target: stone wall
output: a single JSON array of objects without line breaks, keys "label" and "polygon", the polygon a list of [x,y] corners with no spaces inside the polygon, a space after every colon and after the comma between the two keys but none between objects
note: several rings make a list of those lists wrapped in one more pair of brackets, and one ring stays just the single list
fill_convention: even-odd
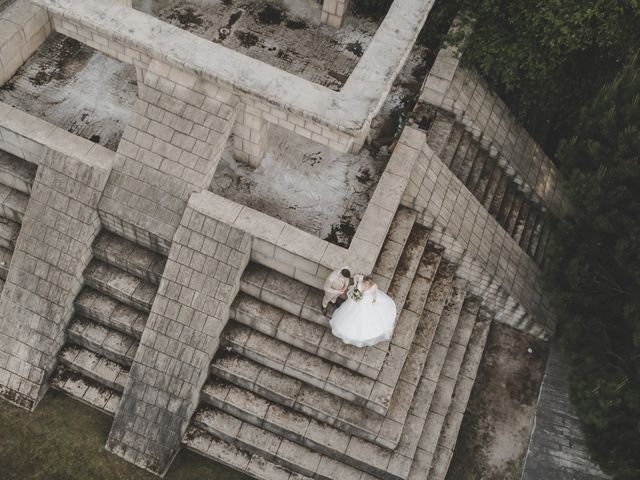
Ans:
[{"label": "stone wall", "polygon": [[190,194],[208,188],[232,128],[239,105],[238,99],[216,85],[187,72],[157,61],[152,61],[147,68],[137,68],[139,96],[118,148],[117,160],[100,205],[100,216],[105,227],[125,237],[166,254],[185,207]]},{"label": "stone wall", "polygon": [[229,93],[237,96],[247,109],[254,108],[253,115],[342,152],[359,150],[364,143],[373,118],[378,112],[393,82],[403,65],[431,8],[433,1],[411,0],[396,0],[376,33],[372,42],[340,92],[333,91],[229,49],[198,37],[143,13],[108,2],[63,0],[34,0],[49,11],[56,31],[76,39],[114,58],[143,68],[154,59],[216,83]]},{"label": "stone wall", "polygon": [[540,284],[541,272],[535,263],[484,208],[475,197],[433,152],[426,142],[426,134],[407,125],[404,132],[411,131],[411,142],[396,149],[394,155],[404,156],[418,155],[402,204],[419,212],[419,222],[433,229],[431,239],[445,247],[446,255],[459,265],[458,274],[469,281],[472,292],[482,298],[485,306],[496,314],[494,319],[542,338],[547,338],[554,333],[554,323],[549,306],[543,296]]},{"label": "stone wall", "polygon": [[[40,159],[39,166],[0,301],[0,395],[14,403],[29,409],[33,409],[46,390],[48,377],[55,366],[58,352],[64,342],[66,327],[73,313],[73,301],[82,285],[82,273],[91,258],[91,245],[100,228],[97,205],[111,169],[112,153],[100,146],[67,134],[69,143],[64,143],[61,132],[54,131],[44,156]],[[2,136],[6,141],[8,129],[3,119]]]},{"label": "stone wall", "polygon": [[45,40],[51,31],[51,25],[46,10],[33,4],[27,0],[19,0],[5,9],[0,15],[0,85],[4,84],[11,77]]},{"label": "stone wall", "polygon": [[419,101],[424,104],[431,105],[453,113],[482,144],[493,155],[514,174],[516,182],[522,185],[523,190],[548,208],[557,216],[564,216],[571,210],[559,187],[561,179],[556,167],[509,110],[502,100],[493,92],[485,80],[475,72],[462,66],[459,52],[452,46],[440,50],[423,86]]},{"label": "stone wall", "polygon": [[208,192],[192,195],[174,238],[158,292],[152,307],[106,447],[131,462],[158,474],[164,474],[181,445],[182,437],[199,400],[200,391],[209,373],[209,365],[219,345],[219,337],[229,318],[229,308],[239,289],[241,275],[249,260],[251,244],[251,236],[218,220],[211,216]]}]

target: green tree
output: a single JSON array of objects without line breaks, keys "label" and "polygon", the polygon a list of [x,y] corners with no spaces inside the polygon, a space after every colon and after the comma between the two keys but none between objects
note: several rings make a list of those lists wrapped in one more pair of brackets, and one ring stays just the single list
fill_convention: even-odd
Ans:
[{"label": "green tree", "polygon": [[549,252],[548,289],[557,308],[561,335],[571,359],[571,394],[585,428],[589,445],[596,460],[619,480],[640,479],[640,95],[640,63],[636,55],[611,84],[605,87],[581,113],[576,128],[576,136],[562,144],[557,155],[567,178],[567,192],[576,212],[572,219],[561,222]]},{"label": "green tree", "polygon": [[587,104],[604,84],[610,82],[629,58],[631,48],[640,44],[640,0],[452,0],[474,20],[474,28],[464,42],[464,61],[474,66],[508,102],[522,120],[543,119],[559,138],[571,136],[580,108]]}]

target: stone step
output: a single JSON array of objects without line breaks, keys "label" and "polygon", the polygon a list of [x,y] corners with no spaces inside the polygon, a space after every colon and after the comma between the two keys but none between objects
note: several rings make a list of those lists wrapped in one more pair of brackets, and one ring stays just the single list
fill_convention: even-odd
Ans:
[{"label": "stone step", "polygon": [[522,235],[519,241],[520,246],[525,252],[529,253],[529,247],[532,237],[538,216],[543,215],[539,205],[532,205],[526,220],[523,230]]},{"label": "stone step", "polygon": [[4,247],[0,247],[0,279],[6,280],[10,266],[12,255],[12,251]]},{"label": "stone step", "polygon": [[225,356],[217,357],[212,364],[212,373],[217,376],[245,389],[349,433],[372,442],[384,448],[395,448],[398,444],[404,423],[420,377],[427,359],[430,344],[443,311],[451,288],[453,268],[449,264],[434,280],[425,309],[420,319],[410,351],[402,365],[388,402],[389,406],[385,416],[367,410],[364,406],[351,404],[341,396],[336,396],[323,390],[322,384],[316,386],[306,383],[296,376],[292,377],[274,370],[241,357]]},{"label": "stone step", "polygon": [[503,226],[506,230],[507,219],[513,205],[515,201],[515,197],[517,192],[517,186],[512,182],[510,182],[503,196],[501,204],[499,209],[496,213],[495,217],[499,224]]},{"label": "stone step", "polygon": [[478,153],[479,147],[478,143],[475,140],[470,146],[468,150],[467,154],[463,159],[457,170],[454,172],[461,182],[466,185]]},{"label": "stone step", "polygon": [[428,480],[445,480],[455,447],[460,429],[483,353],[490,328],[491,320],[484,312],[480,312],[466,350],[452,396],[452,400],[447,413],[439,436],[434,449],[432,441],[427,441],[427,437],[421,436],[409,480],[419,480],[424,478],[425,471],[429,471]]},{"label": "stone step", "polygon": [[121,395],[116,391],[95,382],[63,366],[59,366],[54,372],[49,381],[50,386],[67,394],[74,398],[111,416],[114,416],[120,402]]},{"label": "stone step", "polygon": [[[310,478],[288,470],[262,457],[240,449],[233,445],[217,438],[202,429],[191,426],[187,431],[183,440],[185,447],[198,454],[248,475],[259,480],[310,480]],[[329,468],[329,464],[324,463],[323,468]]]},{"label": "stone step", "polygon": [[0,216],[0,247],[4,248],[13,252],[19,233],[21,225],[18,223],[9,219]]},{"label": "stone step", "polygon": [[[443,163],[447,164],[450,170],[455,174],[459,172],[466,157],[475,150],[472,136],[469,132],[463,131],[452,158],[446,160],[442,158]],[[442,151],[442,155],[446,154],[447,150],[446,148]],[[455,131],[460,131],[458,130],[452,130],[452,134]]]},{"label": "stone step", "polygon": [[130,367],[134,359],[138,344],[138,342],[135,338],[123,334],[115,330],[110,329],[83,317],[75,316],[72,319],[67,329],[67,335],[70,341],[91,351],[126,367]]},{"label": "stone step", "polygon": [[479,181],[481,176],[485,169],[485,165],[488,159],[488,155],[485,152],[481,151],[476,153],[473,163],[468,176],[464,182],[470,192],[475,195],[476,186]]},{"label": "stone step", "polygon": [[285,469],[316,480],[340,480],[354,478],[361,478],[361,471],[328,456],[315,451],[308,447],[289,440],[262,428],[243,421],[215,408],[205,407],[199,409],[194,416],[192,422],[193,426],[202,430],[221,440],[253,455],[257,455]]},{"label": "stone step", "polygon": [[[369,471],[373,470],[372,474],[384,474],[362,462],[349,456],[347,450],[352,436],[332,426],[258,396],[249,391],[224,382],[213,382],[205,385],[202,394],[208,406],[201,408],[195,419],[195,424],[207,430],[213,427],[216,431],[220,430],[219,421],[229,421],[236,424],[239,419],[245,426],[248,435],[261,435],[265,432],[271,439],[282,438],[358,470]],[[387,456],[392,455],[388,450],[381,449],[378,445],[366,442],[367,448],[371,450],[372,455],[382,454]],[[218,412],[222,412],[227,415],[220,418]],[[238,435],[241,439],[244,434],[240,431]]]},{"label": "stone step", "polygon": [[[326,327],[330,320],[321,312],[321,304],[324,293],[320,290],[309,286],[297,280],[256,263],[250,263],[243,274],[241,280],[241,291],[293,315]],[[390,229],[391,241],[402,246],[401,253],[397,260],[389,287],[388,293],[396,302],[400,311],[427,242],[429,233],[427,229],[419,225],[415,225],[413,216],[407,219],[402,208],[395,217],[401,216],[396,228]],[[407,236],[407,226],[410,221],[411,227]],[[383,275],[389,275],[389,271],[385,269]],[[384,260],[388,267],[391,261]]]},{"label": "stone step", "polygon": [[59,355],[60,362],[67,368],[101,385],[120,393],[124,391],[129,372],[126,368],[121,365],[78,345],[72,344],[67,344],[61,351]]},{"label": "stone step", "polygon": [[[388,431],[390,425],[396,424],[400,427],[395,437],[395,444],[381,446],[378,442],[365,442],[358,436],[306,414],[301,411],[260,396],[248,389],[217,379],[206,384],[202,392],[203,401],[237,419],[311,449],[353,467],[384,478],[387,474],[386,468],[372,467],[366,459],[349,456],[348,446],[358,444],[358,451],[368,451],[380,461],[386,458],[388,465],[394,462],[394,452],[390,451],[398,446],[404,428],[412,433],[416,420],[410,417],[408,404],[402,418],[395,418],[389,414],[385,419]],[[414,404],[423,404],[423,398],[414,398],[414,393],[422,375],[426,357],[426,352],[422,360],[418,359],[411,362],[417,366],[407,369],[406,382],[414,383],[414,390],[401,392],[402,400]],[[453,340],[466,343],[471,333],[474,317],[470,317],[471,323],[460,321],[455,334],[462,340]],[[406,455],[410,447],[406,446],[400,450]],[[416,349],[426,350],[423,346],[416,345]],[[404,425],[408,419],[409,427]]]},{"label": "stone step", "polygon": [[446,112],[438,111],[434,120],[427,134],[427,143],[436,155],[437,155],[441,158],[442,152],[446,146],[451,132],[455,123],[455,116]]},{"label": "stone step", "polygon": [[373,270],[372,274],[379,288],[386,292],[390,286],[393,276],[414,224],[417,216],[415,212],[405,208],[399,207],[392,222]]},{"label": "stone step", "polygon": [[33,183],[37,169],[37,165],[31,163],[17,157],[0,149],[0,184],[4,185],[20,192],[30,195]]},{"label": "stone step", "polygon": [[119,301],[133,308],[149,313],[157,290],[157,286],[137,277],[117,267],[94,258],[86,268],[84,274],[86,285]]},{"label": "stone step", "polygon": [[[202,394],[215,408],[202,407],[194,418],[194,424],[225,441],[265,457],[299,473],[316,478],[337,479],[347,478],[345,469],[355,469],[383,479],[402,480],[407,478],[429,407],[425,402],[422,394],[429,391],[424,384],[429,381],[425,372],[415,372],[418,395],[412,395],[411,404],[397,448],[393,450],[383,449],[376,445],[317,421],[307,416],[280,406],[240,388],[223,383],[210,383]],[[458,341],[467,342],[473,325],[463,321],[456,330]],[[318,470],[323,458],[328,458],[341,463],[341,472]],[[460,303],[458,313],[462,308],[462,302],[456,293],[453,302]],[[447,328],[437,328],[441,332],[449,332]],[[445,312],[454,311],[450,306]]]},{"label": "stone step", "polygon": [[439,268],[441,251],[435,244],[426,253],[416,269],[417,273],[407,298],[406,307],[402,309],[396,329],[390,343],[385,342],[380,344],[388,353],[375,380],[297,348],[277,339],[235,323],[229,325],[225,331],[224,338],[228,348],[255,361],[334,394],[349,401],[356,403],[384,415],[389,407],[389,402],[396,385],[413,340],[420,316],[426,302],[429,309],[437,311],[443,307],[453,280],[455,267],[448,263],[442,270]]},{"label": "stone step", "polygon": [[104,262],[112,265],[151,284],[158,285],[160,282],[166,261],[166,257],[115,234],[103,228],[96,238],[93,244],[92,248],[94,256]]},{"label": "stone step", "polygon": [[382,429],[385,417],[360,406],[356,406],[345,400],[285,374],[233,353],[223,352],[215,357],[211,365],[211,374],[244,389],[248,390],[276,403],[349,433],[383,446],[392,445],[398,439],[387,433],[387,429]]},{"label": "stone step", "polygon": [[[394,301],[396,305],[398,314],[402,311],[406,303],[418,270],[423,261],[428,242],[429,230],[419,224],[415,224],[411,230],[401,255],[398,261],[394,274],[387,293]],[[431,250],[438,249],[439,253],[437,260],[433,256],[430,258],[436,262],[431,265],[430,271],[431,273],[429,278],[433,278],[433,275],[437,269],[442,252],[442,249],[432,244]]]},{"label": "stone step", "polygon": [[512,237],[516,243],[520,244],[527,220],[531,212],[532,202],[526,199],[523,202],[513,229]]},{"label": "stone step", "polygon": [[482,171],[478,180],[474,186],[472,191],[475,197],[482,203],[489,187],[490,182],[494,175],[494,171],[497,167],[497,160],[490,156],[485,153],[482,154],[487,156],[484,162],[484,166]]},{"label": "stone step", "polygon": [[514,195],[514,199],[510,210],[505,221],[505,229],[509,235],[513,237],[515,232],[516,224],[522,208],[525,201],[525,195],[521,191],[517,190]]},{"label": "stone step", "polygon": [[543,228],[541,236],[536,248],[534,256],[535,261],[540,265],[544,263],[546,249],[548,245],[551,236],[552,228],[550,219],[548,219]]},{"label": "stone step", "polygon": [[0,184],[0,216],[17,223],[21,224],[29,201],[29,195],[5,185]]},{"label": "stone step", "polygon": [[492,172],[483,196],[481,202],[485,209],[491,213],[491,205],[492,205],[497,192],[503,187],[501,186],[506,186],[506,174],[500,166],[496,162],[496,166]]},{"label": "stone step", "polygon": [[377,359],[371,355],[365,356],[365,349],[345,344],[333,337],[329,328],[305,320],[255,298],[240,292],[232,304],[230,318],[265,335],[275,338],[287,344],[331,362],[338,363],[353,371],[369,377],[375,379],[379,373],[385,352],[381,352]]},{"label": "stone step", "polygon": [[504,171],[500,177],[491,196],[487,200],[484,204],[485,207],[494,218],[497,218],[501,208],[507,190],[511,185],[511,180],[509,176]]},{"label": "stone step", "polygon": [[283,372],[288,375],[347,400],[358,403],[382,414],[386,412],[386,407],[380,403],[370,401],[376,381],[365,377],[326,360],[298,349],[278,340],[231,321],[225,330],[221,339],[226,348],[272,369]]},{"label": "stone step", "polygon": [[547,222],[547,215],[541,212],[537,216],[535,224],[532,231],[531,236],[528,247],[528,252],[531,257],[535,258],[536,251],[542,237],[543,231]]},{"label": "stone step", "polygon": [[465,131],[463,134],[457,149],[456,148],[455,154],[451,160],[448,164],[449,170],[455,174],[459,171],[465,158],[468,153],[469,149],[473,143],[473,138],[470,133]]},{"label": "stone step", "polygon": [[452,164],[454,157],[458,156],[464,158],[471,143],[465,131],[464,126],[457,122],[455,122],[449,133],[449,136],[444,147],[438,155],[442,162],[448,166]]},{"label": "stone step", "polygon": [[107,295],[89,287],[84,287],[75,299],[74,306],[76,314],[94,321],[104,326],[121,332],[126,335],[131,336],[139,340],[141,337],[147,320],[148,314],[123,303]]},{"label": "stone step", "polygon": [[[426,453],[434,451],[448,411],[452,403],[454,389],[460,375],[464,357],[472,334],[480,306],[479,300],[472,297],[466,297],[461,312],[448,348],[443,355],[439,377],[431,398],[424,398],[424,402],[428,405],[428,412],[425,424],[419,438]],[[416,452],[418,463],[419,464],[429,459],[423,454]],[[428,466],[420,465],[421,471],[428,472]],[[424,372],[428,372],[429,364]],[[431,393],[433,386],[428,391]]]},{"label": "stone step", "polygon": [[[466,289],[465,283],[458,279],[455,283],[447,303],[436,325],[426,330],[420,332],[421,341],[430,346],[423,373],[424,389],[421,393],[421,401],[426,405],[426,412],[429,410],[434,399],[447,356],[461,319],[459,337],[463,338],[466,331],[469,335],[473,326],[469,324],[468,315],[461,314],[465,305]],[[480,306],[476,303],[475,314]],[[473,307],[468,307],[473,313]],[[456,346],[453,351],[459,350]]]}]

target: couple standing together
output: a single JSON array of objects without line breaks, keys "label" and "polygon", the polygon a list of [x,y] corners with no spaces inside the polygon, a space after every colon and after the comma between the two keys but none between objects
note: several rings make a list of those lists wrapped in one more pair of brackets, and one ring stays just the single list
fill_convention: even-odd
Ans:
[{"label": "couple standing together", "polygon": [[330,323],[333,335],[339,338],[345,343],[359,347],[370,346],[390,339],[395,326],[396,312],[395,302],[383,292],[379,292],[375,283],[370,276],[358,274],[352,276],[348,268],[343,268],[333,271],[326,280],[324,286],[325,294],[322,303],[323,314],[327,315],[327,308],[329,303],[334,303],[338,305],[331,318]]}]

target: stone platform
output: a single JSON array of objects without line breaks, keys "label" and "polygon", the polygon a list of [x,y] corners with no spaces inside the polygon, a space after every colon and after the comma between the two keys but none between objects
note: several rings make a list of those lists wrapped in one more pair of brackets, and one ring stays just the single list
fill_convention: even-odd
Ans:
[{"label": "stone platform", "polygon": [[[487,209],[473,192],[492,190],[491,160],[475,152],[472,139],[442,114],[429,133],[408,125],[386,145],[393,151],[366,201],[350,241],[340,246],[281,219],[208,191],[226,146],[232,144],[234,159],[258,169],[275,128],[342,155],[358,154],[375,130],[376,117],[384,108],[433,3],[413,0],[396,0],[338,91],[289,73],[132,9],[127,1],[18,0],[0,12],[0,76],[2,83],[38,65],[37,59],[51,45],[79,45],[135,71],[136,96],[113,151],[7,103],[0,104],[0,275],[5,282],[0,299],[0,396],[15,404],[33,410],[50,385],[114,417],[106,449],[162,477],[182,447],[258,478],[377,479],[389,480],[444,479],[492,321],[502,321],[545,338],[552,330],[552,321],[537,288],[538,268],[521,239],[534,236],[535,222],[523,214],[533,208],[512,186],[506,188],[498,209]],[[320,309],[321,287],[329,272],[347,265],[355,272],[370,273],[397,304],[396,328],[390,341],[363,349],[344,345],[332,336]],[[330,1],[324,6],[325,22],[344,13],[347,3]]]}]

